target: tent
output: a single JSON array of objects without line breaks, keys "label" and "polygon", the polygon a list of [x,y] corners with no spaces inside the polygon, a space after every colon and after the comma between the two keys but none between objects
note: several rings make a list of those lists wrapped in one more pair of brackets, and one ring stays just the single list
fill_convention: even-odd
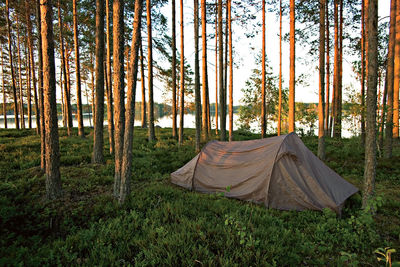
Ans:
[{"label": "tent", "polygon": [[356,187],[345,180],[327,166],[312,153],[295,133],[257,140],[227,142],[211,141],[203,148],[201,152],[185,165],[171,174],[171,182],[184,188],[206,193],[224,192],[227,197],[258,203],[262,203],[267,207],[285,210],[321,210],[325,208],[330,208],[340,214],[343,203],[346,199],[358,191]]}]

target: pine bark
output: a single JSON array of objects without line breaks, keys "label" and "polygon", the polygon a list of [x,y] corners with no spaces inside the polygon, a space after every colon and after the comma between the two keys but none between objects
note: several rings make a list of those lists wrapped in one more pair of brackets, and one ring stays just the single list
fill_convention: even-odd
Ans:
[{"label": "pine bark", "polygon": [[219,37],[218,32],[218,7],[217,9],[218,4],[217,1],[219,0],[215,0],[215,4],[216,8],[215,7],[216,12],[215,17],[215,74],[216,80],[215,99],[215,122],[216,126],[215,130],[215,134],[218,135],[218,127],[219,129],[218,122],[218,99],[219,101],[218,94],[218,88],[219,84],[218,80],[219,76],[219,69],[218,54],[219,56],[218,50],[218,46],[219,42],[218,37]]},{"label": "pine bark", "polygon": [[141,127],[143,128],[147,128],[147,124],[146,107],[146,98],[145,81],[144,64],[143,49],[142,44],[142,40],[140,37],[140,42],[139,46],[140,52],[140,56],[141,76],[141,90],[142,94],[141,111]]},{"label": "pine bark", "polygon": [[194,0],[194,29],[195,63],[195,68],[194,66],[195,74],[195,119],[196,129],[195,140],[196,138],[195,148],[198,153],[200,150],[201,126],[201,107],[200,84],[200,80],[199,57],[199,50],[198,46],[199,40],[199,5],[198,0]]},{"label": "pine bark", "polygon": [[52,5],[51,0],[40,0],[41,26],[41,32],[43,56],[43,79],[44,101],[45,134],[46,152],[46,199],[54,199],[59,198],[62,194],[61,182],[59,166],[60,164],[59,142],[57,116],[56,91],[55,63],[54,56],[54,41],[52,19]]},{"label": "pine bark", "polygon": [[220,129],[221,127],[220,139],[221,141],[225,141],[226,137],[226,106],[224,94],[224,79],[223,75],[224,75],[223,69],[224,71],[223,58],[223,44],[222,21],[222,0],[218,0],[218,37],[219,37],[218,41],[219,59],[218,63],[219,67],[219,71],[218,75],[219,79],[219,91],[220,113]]},{"label": "pine bark", "polygon": [[325,94],[324,96],[325,82],[325,42],[325,10],[326,0],[319,0],[320,9],[319,28],[320,33],[319,42],[319,94],[318,117],[319,122],[318,139],[318,156],[321,160],[325,160],[325,141],[324,118],[324,111],[325,105],[324,100]]},{"label": "pine bark", "polygon": [[7,121],[7,107],[5,85],[4,65],[3,56],[4,58],[3,51],[3,47],[1,44],[1,59],[2,77],[2,82],[3,100],[3,110],[4,124],[4,128],[6,129],[8,128]]},{"label": "pine bark", "polygon": [[338,114],[339,92],[339,56],[340,58],[339,51],[339,14],[338,16],[339,10],[339,1],[341,0],[334,0],[334,23],[335,27],[334,46],[334,73],[333,90],[332,109],[333,115],[332,113],[333,121],[333,136],[336,137],[338,136]]},{"label": "pine bark", "polygon": [[261,138],[265,138],[266,136],[266,105],[265,100],[266,84],[265,63],[266,53],[265,48],[266,50],[265,39],[266,35],[265,18],[265,0],[262,0],[262,74],[261,95]]},{"label": "pine bark", "polygon": [[290,0],[290,68],[289,91],[289,132],[294,132],[295,130],[295,2],[294,0]]},{"label": "pine bark", "polygon": [[11,37],[11,23],[9,17],[9,0],[6,0],[6,12],[8,43],[8,50],[10,67],[11,71],[12,87],[13,93],[14,109],[14,113],[15,125],[16,129],[20,129],[18,113],[17,92],[16,86],[14,69],[13,64],[13,54],[11,42],[12,42]]},{"label": "pine bark", "polygon": [[108,126],[109,142],[110,146],[109,150],[110,154],[113,154],[115,149],[114,132],[114,119],[113,102],[112,81],[111,58],[111,45],[110,18],[111,12],[109,6],[109,0],[106,0],[106,29],[107,33],[106,38],[107,48],[106,69],[106,83],[108,86],[106,91],[107,103],[107,116]]},{"label": "pine bark", "polygon": [[26,85],[27,103],[28,123],[28,128],[31,129],[32,129],[32,104],[31,85],[31,68],[29,55],[28,48],[28,40],[26,40],[25,47],[25,71]]},{"label": "pine bark", "polygon": [[207,100],[208,94],[208,90],[207,63],[207,36],[206,29],[207,25],[206,4],[206,0],[201,0],[201,12],[202,34],[202,137],[205,141],[208,137],[208,104]]},{"label": "pine bark", "polygon": [[148,134],[148,138],[150,142],[155,141],[154,115],[153,84],[153,64],[152,37],[152,33],[151,10],[151,0],[146,0],[147,20],[148,42],[148,86],[149,96],[148,103],[149,101],[148,108],[149,123]]},{"label": "pine bark", "polygon": [[365,48],[365,0],[362,0],[361,15],[361,141],[364,146],[365,142],[365,91],[365,78],[366,74],[365,67],[366,69]]},{"label": "pine bark", "polygon": [[104,107],[104,69],[103,65],[104,59],[104,0],[96,0],[96,56],[95,75],[96,79],[95,84],[96,84],[95,95],[95,115],[94,136],[93,155],[92,159],[92,163],[98,164],[102,164],[104,162],[103,149],[104,142],[103,135]]},{"label": "pine bark", "polygon": [[324,125],[325,131],[325,136],[330,136],[329,119],[329,105],[330,85],[330,42],[329,29],[330,25],[329,20],[329,1],[325,4],[326,30],[326,90],[325,97],[326,95],[325,108],[325,127]]},{"label": "pine bark", "polygon": [[279,97],[278,102],[279,100],[278,107],[278,120],[277,133],[279,137],[281,134],[282,111],[282,0],[280,0],[279,5],[279,14],[280,19],[279,34]]},{"label": "pine bark", "polygon": [[368,11],[367,20],[367,29],[368,27],[367,36],[368,49],[367,58],[368,65],[367,84],[367,101],[366,124],[365,162],[363,198],[362,205],[364,209],[367,205],[368,201],[374,194],[375,188],[376,164],[376,108],[377,86],[378,63],[377,48],[378,41],[377,43],[378,7],[378,0],[366,0],[366,7]]},{"label": "pine bark", "polygon": [[400,29],[400,0],[397,0],[396,3],[396,17],[396,34],[395,39],[396,39],[394,64],[394,79],[393,102],[393,138],[398,139],[399,137],[399,98],[400,76],[400,30],[397,30],[398,29]]},{"label": "pine bark", "polygon": [[172,0],[172,68],[171,66],[172,74],[172,134],[173,138],[177,138],[178,137],[177,128],[177,91],[176,62],[176,17],[175,19],[176,13],[176,7],[175,0]]},{"label": "pine bark", "polygon": [[125,114],[124,95],[125,97],[124,88],[124,16],[124,0],[114,0],[113,3],[113,79],[114,101],[115,134],[115,164],[114,187],[113,193],[115,198],[119,198],[120,192],[123,149],[124,133],[125,129]]},{"label": "pine bark", "polygon": [[45,128],[44,105],[43,79],[43,58],[42,47],[41,24],[41,17],[40,4],[40,0],[36,0],[36,11],[37,13],[36,20],[38,35],[38,62],[39,66],[38,71],[38,90],[39,98],[40,120],[40,129],[41,151],[41,162],[40,166],[42,171],[45,171],[46,167],[46,161],[45,154],[46,156],[46,151],[45,134],[46,136]]},{"label": "pine bark", "polygon": [[138,68],[138,55],[139,49],[141,24],[142,4],[142,0],[135,0],[135,15],[133,25],[133,32],[129,65],[128,72],[127,105],[126,112],[125,131],[124,136],[121,179],[119,202],[123,204],[130,191],[130,183],[132,172],[132,159],[133,157],[132,152],[134,128],[135,110],[136,87]]},{"label": "pine bark", "polygon": [[25,130],[25,116],[24,107],[23,94],[22,75],[22,69],[21,64],[22,66],[21,60],[20,35],[19,33],[20,29],[20,25],[19,21],[18,16],[14,16],[16,17],[17,31],[17,48],[18,68],[18,74],[19,94],[19,100],[20,118],[21,128]]},{"label": "pine bark", "polygon": [[184,99],[185,85],[184,80],[185,82],[184,63],[184,30],[183,9],[183,0],[181,0],[180,3],[180,25],[181,49],[180,70],[180,118],[179,135],[178,139],[179,145],[183,145],[184,124]]},{"label": "pine bark", "polygon": [[[394,60],[396,29],[396,23],[395,25],[396,17],[396,11],[397,7],[396,4],[396,0],[391,0],[390,15],[389,41],[388,46],[388,51],[386,71],[386,78],[387,100],[387,104],[386,106],[387,110],[385,135],[384,154],[385,158],[390,158],[392,155],[393,129],[393,107],[394,77]],[[382,109],[382,113],[386,112]]]},{"label": "pine bark", "polygon": [[233,49],[232,42],[232,27],[231,6],[231,0],[228,0],[227,6],[228,12],[228,24],[229,44],[229,141],[233,141],[233,54],[232,47]]}]

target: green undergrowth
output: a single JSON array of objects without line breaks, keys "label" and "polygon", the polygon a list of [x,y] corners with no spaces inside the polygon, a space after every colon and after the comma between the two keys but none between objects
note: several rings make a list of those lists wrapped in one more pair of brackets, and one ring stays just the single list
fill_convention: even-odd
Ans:
[{"label": "green undergrowth", "polygon": [[[376,190],[378,197],[370,203],[376,214],[360,209],[362,195],[356,194],[347,201],[341,217],[329,210],[296,212],[267,209],[263,206],[226,198],[219,194],[203,194],[182,189],[169,183],[170,173],[179,168],[195,156],[193,129],[185,129],[185,142],[180,147],[171,136],[171,129],[156,128],[157,142],[148,143],[146,129],[135,128],[133,163],[132,192],[125,204],[120,205],[113,199],[112,192],[114,168],[113,157],[109,155],[108,136],[105,132],[105,165],[91,165],[92,130],[86,129],[86,139],[75,136],[67,137],[65,129],[60,130],[61,171],[63,190],[63,198],[50,202],[45,200],[45,176],[40,170],[40,140],[33,130],[0,130],[0,266],[17,265],[41,266],[52,265],[76,266],[83,265],[191,266],[196,265],[219,266],[292,266],[307,265],[352,266],[379,265],[374,252],[377,248],[391,247],[400,250],[400,148],[396,142],[392,160],[378,158]],[[362,189],[363,164],[363,149],[358,138],[346,139],[327,139],[327,164],[346,179]],[[317,137],[304,137],[303,141],[312,151],[317,152]],[[260,136],[244,132],[235,132],[235,140],[255,139]],[[393,262],[400,259],[395,252],[392,256]]]}]

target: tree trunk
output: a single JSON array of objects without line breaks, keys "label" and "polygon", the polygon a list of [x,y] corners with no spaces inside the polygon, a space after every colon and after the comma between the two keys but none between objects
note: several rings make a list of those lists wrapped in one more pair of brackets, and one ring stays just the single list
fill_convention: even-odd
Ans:
[{"label": "tree trunk", "polygon": [[[393,138],[399,139],[399,97],[400,75],[400,30],[396,30],[396,38],[395,36],[396,42],[395,48],[394,67],[394,76],[393,105]],[[396,29],[400,29],[400,0],[396,0]]]},{"label": "tree trunk", "polygon": [[39,65],[38,74],[38,90],[39,98],[40,120],[40,128],[41,150],[41,162],[40,166],[42,171],[45,171],[46,167],[46,157],[45,159],[46,151],[46,143],[45,138],[46,134],[45,129],[44,104],[43,80],[43,58],[42,47],[41,24],[41,17],[40,4],[40,0],[36,0],[36,11],[37,13],[36,20],[38,35],[38,61]]},{"label": "tree trunk", "polygon": [[177,100],[176,102],[177,94],[177,90],[176,83],[177,85],[176,69],[176,20],[175,16],[176,10],[175,0],[172,0],[172,68],[171,66],[172,72],[172,135],[175,139],[176,138],[178,137],[177,130]]},{"label": "tree trunk", "polygon": [[59,80],[61,95],[61,105],[62,119],[62,123],[63,127],[67,128],[67,118],[65,108],[65,103],[64,98],[65,93],[63,87],[63,64],[60,64],[60,76]]},{"label": "tree trunk", "polygon": [[121,181],[121,173],[123,153],[123,146],[125,126],[125,114],[124,95],[125,97],[124,88],[124,16],[124,0],[113,0],[113,77],[114,102],[115,134],[115,165],[114,188],[113,193],[115,198],[119,198]]},{"label": "tree trunk", "polygon": [[140,42],[139,46],[140,52],[140,56],[141,76],[141,89],[142,94],[141,111],[141,127],[143,128],[147,128],[146,106],[146,102],[145,83],[144,62],[143,54],[142,39],[143,38],[140,38],[139,42]]},{"label": "tree trunk", "polygon": [[73,119],[71,101],[71,81],[70,62],[70,51],[66,45],[65,56],[66,69],[67,81],[67,98],[69,101],[69,107],[67,110],[69,111],[68,118],[68,126],[69,126],[71,130],[71,135],[72,133],[73,123]]},{"label": "tree trunk", "polygon": [[92,64],[90,71],[91,71],[91,83],[92,102],[91,104],[92,112],[93,128],[95,124],[95,89],[94,72],[94,66],[95,64],[93,59],[93,55],[94,54],[90,53],[90,61]]},{"label": "tree trunk", "polygon": [[96,112],[95,116],[94,139],[93,152],[92,163],[98,164],[102,164],[104,162],[103,151],[103,146],[104,142],[103,135],[104,107],[104,69],[103,65],[104,59],[104,0],[96,0],[96,58],[95,75],[96,79],[95,84],[96,84],[95,99],[95,108]]},{"label": "tree trunk", "polygon": [[[195,115],[196,133],[195,137],[196,141],[195,148],[198,153],[200,150],[201,127],[201,106],[200,85],[200,81],[199,58],[199,50],[198,46],[199,40],[199,20],[198,22],[199,16],[198,11],[199,7],[198,0],[194,0],[194,30],[195,62],[195,68],[194,66],[195,74],[195,111],[196,109]],[[205,102],[202,102],[206,105],[203,106],[207,106]]]},{"label": "tree trunk", "polygon": [[362,145],[365,145],[365,73],[366,75],[365,67],[366,69],[365,62],[365,4],[365,0],[362,0],[361,15],[361,139]]},{"label": "tree trunk", "polygon": [[280,22],[279,31],[279,79],[279,91],[278,116],[278,120],[277,133],[279,137],[281,135],[281,131],[282,111],[282,0],[280,0],[279,5]]},{"label": "tree trunk", "polygon": [[111,59],[111,42],[110,37],[111,39],[110,26],[110,13],[112,12],[109,8],[109,0],[106,0],[106,27],[107,33],[106,37],[107,47],[106,72],[106,79],[108,86],[106,91],[107,103],[107,114],[108,128],[110,148],[109,150],[110,154],[113,154],[115,149],[114,133],[114,120],[113,103],[112,82]]},{"label": "tree trunk", "polygon": [[226,107],[224,93],[224,82],[223,71],[224,67],[223,62],[223,45],[222,22],[222,0],[218,0],[218,37],[219,61],[218,63],[219,67],[219,90],[220,112],[220,126],[221,130],[220,139],[221,141],[225,141],[226,137]]},{"label": "tree trunk", "polygon": [[202,34],[202,90],[202,137],[205,141],[208,137],[208,111],[207,113],[208,107],[207,98],[208,94],[207,90],[208,90],[207,64],[207,36],[206,31],[207,25],[206,4],[206,0],[201,0],[201,12]]},{"label": "tree trunk", "polygon": [[329,104],[330,84],[330,46],[329,29],[330,25],[329,20],[329,1],[325,3],[325,7],[326,27],[326,92],[325,115],[325,127],[324,125],[325,131],[325,136],[330,136],[329,121]]},{"label": "tree trunk", "polygon": [[25,51],[25,70],[26,76],[25,74],[26,80],[26,84],[27,102],[28,122],[28,128],[31,129],[32,129],[32,105],[31,96],[32,98],[31,91],[31,74],[30,76],[31,70],[30,61],[29,57],[28,46],[28,40],[26,40]]},{"label": "tree trunk", "polygon": [[289,132],[294,132],[295,130],[295,2],[294,0],[290,0],[290,68],[289,91]]},{"label": "tree trunk", "polygon": [[69,137],[72,134],[70,120],[72,123],[72,115],[70,101],[68,90],[66,64],[66,60],[64,47],[63,30],[63,24],[62,20],[60,4],[60,0],[58,0],[58,20],[60,33],[59,37],[60,39],[60,43],[61,65],[63,69],[62,72],[63,72],[64,100],[65,113],[66,117],[67,133]]},{"label": "tree trunk", "polygon": [[122,166],[121,173],[121,181],[119,198],[119,202],[123,204],[130,191],[130,182],[132,171],[132,156],[133,137],[135,113],[136,86],[138,69],[138,57],[141,29],[142,0],[135,0],[135,14],[133,26],[133,33],[130,59],[128,71],[128,79],[127,102],[125,128],[123,148]]},{"label": "tree trunk", "polygon": [[13,65],[13,55],[11,43],[12,42],[11,37],[11,23],[9,17],[9,0],[6,0],[6,13],[7,27],[8,41],[8,45],[9,59],[11,72],[12,86],[13,91],[14,109],[14,113],[15,125],[16,129],[19,129],[18,107],[17,106],[17,92],[16,87],[14,70]]},{"label": "tree trunk", "polygon": [[325,16],[325,10],[326,0],[319,0],[320,7],[319,28],[320,32],[319,43],[319,94],[318,117],[319,122],[318,141],[318,156],[321,160],[325,160],[325,141],[324,118],[324,107],[325,103],[324,103],[325,75]]},{"label": "tree trunk", "polygon": [[3,51],[3,47],[1,44],[1,59],[2,77],[2,82],[3,100],[3,110],[4,124],[4,128],[6,129],[8,128],[7,121],[7,104],[6,100],[5,83],[4,72]]},{"label": "tree trunk", "polygon": [[337,118],[338,116],[337,124],[338,126],[337,137],[341,138],[342,128],[342,105],[343,77],[342,73],[343,71],[343,23],[344,25],[343,16],[343,0],[339,0],[340,2],[340,11],[339,32],[339,55],[338,86],[338,103],[337,107],[338,111]]},{"label": "tree trunk", "polygon": [[228,77],[228,10],[226,5],[225,7],[225,31],[222,36],[226,37],[225,38],[224,47],[224,73],[224,81],[223,92],[224,110],[220,110],[224,112],[224,127],[225,131],[224,140],[226,140],[226,121],[227,113],[226,115],[227,105],[227,97]]},{"label": "tree trunk", "polygon": [[339,50],[339,21],[338,16],[339,10],[338,12],[339,1],[341,0],[334,0],[334,22],[335,26],[334,49],[334,70],[333,93],[332,105],[333,113],[332,115],[333,119],[333,136],[336,137],[338,136],[338,115],[339,93],[339,57],[340,59]]},{"label": "tree trunk", "polygon": [[229,29],[227,35],[229,32],[229,74],[230,72],[229,79],[229,141],[233,141],[233,54],[232,47],[233,49],[232,42],[232,27],[231,6],[231,0],[228,0],[227,6],[228,12],[228,25]]},{"label": "tree trunk", "polygon": [[265,39],[266,35],[265,22],[265,0],[262,0],[262,75],[261,96],[261,138],[265,138],[266,136],[266,107],[265,98],[266,84],[265,63],[266,52],[265,49]]},{"label": "tree trunk", "polygon": [[[80,56],[78,38],[78,26],[77,9],[77,5],[76,0],[73,0],[73,14],[74,38],[75,60],[76,82],[76,88],[77,106],[78,128],[78,136],[84,138],[85,136],[84,132],[82,108],[81,84],[80,65]],[[108,14],[107,17],[108,19]]]},{"label": "tree trunk", "polygon": [[[390,158],[392,155],[392,150],[393,128],[393,104],[394,68],[394,55],[396,31],[396,23],[395,25],[396,17],[396,0],[391,0],[390,15],[390,22],[388,51],[387,60],[386,72],[387,104],[387,111],[385,137],[384,154],[385,158]],[[382,112],[385,113],[384,109]]]},{"label": "tree trunk", "polygon": [[367,99],[366,126],[365,162],[364,179],[363,202],[363,208],[367,207],[368,201],[374,193],[376,170],[376,102],[378,62],[377,58],[377,39],[378,31],[377,33],[378,17],[378,0],[366,0],[366,6],[368,11],[367,20],[367,39],[368,47],[367,60],[368,64]]},{"label": "tree trunk", "polygon": [[153,71],[152,38],[152,33],[151,10],[151,0],[146,0],[147,20],[148,42],[148,80],[149,100],[148,111],[149,121],[148,138],[150,142],[155,141],[154,117],[154,113],[153,86]]},{"label": "tree trunk", "polygon": [[44,100],[45,133],[46,153],[46,199],[54,199],[59,198],[62,194],[61,182],[59,166],[60,164],[59,142],[57,116],[56,91],[55,63],[54,56],[54,43],[52,19],[52,5],[51,0],[40,0],[41,26],[41,32],[43,56],[43,78]]},{"label": "tree trunk", "polygon": [[216,126],[215,130],[215,134],[218,135],[218,127],[219,129],[218,122],[218,84],[219,73],[218,50],[218,42],[219,44],[218,36],[219,38],[218,31],[218,18],[219,14],[217,10],[217,5],[218,7],[217,1],[219,0],[215,0],[215,4],[216,8],[215,7],[216,12],[215,17],[215,72],[216,80],[215,99],[215,122]]},{"label": "tree trunk", "polygon": [[384,90],[382,98],[381,113],[381,115],[379,125],[379,138],[378,147],[383,147],[384,145],[384,138],[385,132],[384,134],[385,128],[385,114],[386,108],[387,90],[387,79],[385,79]]},{"label": "tree trunk", "polygon": [[185,82],[184,63],[184,31],[183,10],[183,0],[181,0],[180,3],[180,27],[181,33],[180,31],[181,41],[181,49],[180,70],[180,119],[179,136],[178,140],[180,146],[183,144],[184,122],[184,97],[185,85],[184,80]]},{"label": "tree trunk", "polygon": [[20,118],[21,128],[24,129],[25,129],[25,121],[24,119],[25,115],[24,108],[23,95],[22,76],[21,58],[20,43],[20,33],[19,35],[20,28],[20,24],[18,19],[18,15],[16,15],[17,33],[17,50],[18,64],[19,90],[19,102],[20,114]]}]

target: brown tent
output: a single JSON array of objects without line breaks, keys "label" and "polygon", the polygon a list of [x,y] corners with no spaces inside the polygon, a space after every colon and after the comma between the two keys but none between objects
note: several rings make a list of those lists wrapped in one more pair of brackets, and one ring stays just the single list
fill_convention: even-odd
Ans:
[{"label": "brown tent", "polygon": [[218,192],[224,192],[225,196],[258,203],[263,203],[267,207],[286,210],[302,210],[306,209],[319,210],[328,207],[340,214],[342,205],[346,199],[358,191],[356,187],[345,180],[322,162],[307,148],[295,133],[263,139],[244,141],[226,142],[212,141],[207,144],[198,155],[178,170],[171,174],[171,182],[185,188],[207,193]]}]

